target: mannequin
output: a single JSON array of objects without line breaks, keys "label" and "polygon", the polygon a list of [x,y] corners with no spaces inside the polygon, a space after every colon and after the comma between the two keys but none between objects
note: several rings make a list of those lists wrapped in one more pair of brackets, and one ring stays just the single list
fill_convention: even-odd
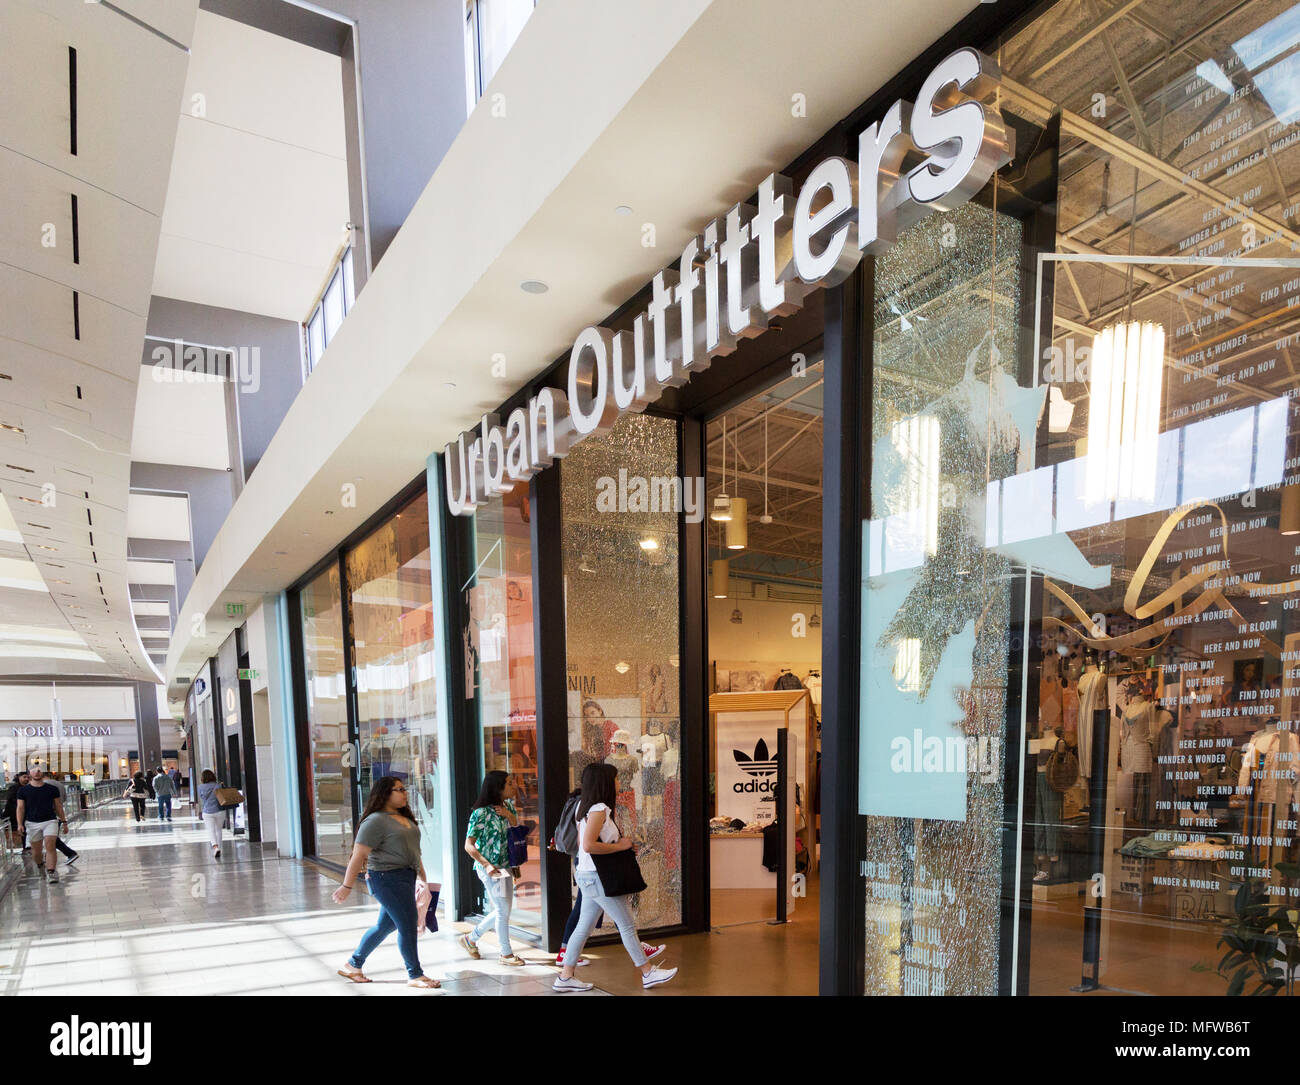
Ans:
[{"label": "mannequin", "polygon": [[1091,760],[1094,719],[1094,712],[1107,708],[1107,686],[1105,675],[1099,670],[1095,657],[1090,653],[1086,656],[1084,670],[1078,681],[1078,716],[1077,723],[1078,755],[1081,775],[1088,779],[1092,774]]},{"label": "mannequin", "polygon": [[1040,679],[1039,712],[1039,733],[1044,736],[1056,731],[1063,723],[1063,695],[1059,677],[1054,673],[1048,674],[1044,667],[1044,673]]},{"label": "mannequin", "polygon": [[668,749],[668,739],[664,733],[662,719],[652,718],[646,721],[646,733],[640,737],[641,771],[641,780],[643,800],[643,812],[647,822],[653,824],[662,820],[663,808],[662,798],[664,787],[662,764]]},{"label": "mannequin", "polygon": [[1077,746],[1078,740],[1079,699],[1077,688],[1068,677],[1062,676],[1061,683],[1063,736],[1068,745]]},{"label": "mannequin", "polygon": [[641,766],[637,757],[629,752],[632,741],[629,733],[621,729],[615,731],[610,740],[610,752],[604,761],[616,768],[617,775],[616,788],[616,822],[625,835],[632,835],[637,823],[637,795],[640,785]]},{"label": "mannequin", "polygon": [[809,693],[814,708],[819,715],[821,704],[821,677],[819,668],[812,668],[802,682]]},{"label": "mannequin", "polygon": [[1177,753],[1178,728],[1174,715],[1164,708],[1155,708],[1152,746],[1156,762],[1154,766],[1153,797],[1155,803],[1152,813],[1152,822],[1163,823],[1170,821],[1177,796],[1176,782],[1172,777],[1176,764],[1171,760],[1160,761],[1161,756],[1169,760]]},{"label": "mannequin", "polygon": [[[1273,839],[1277,818],[1292,819],[1294,807],[1300,803],[1300,781],[1296,778],[1300,765],[1300,737],[1292,731],[1279,729],[1279,717],[1271,717],[1261,729],[1252,735],[1246,747],[1237,781],[1238,791],[1248,796],[1245,834],[1249,842],[1250,854],[1260,865],[1272,867],[1274,860],[1271,844],[1257,838]],[[1277,862],[1286,856],[1278,856]]]},{"label": "mannequin", "polygon": [[1150,792],[1152,763],[1152,734],[1155,717],[1155,705],[1147,697],[1147,691],[1142,679],[1136,678],[1129,683],[1128,691],[1129,700],[1121,715],[1121,733],[1120,770],[1133,775],[1132,801],[1129,811],[1129,826],[1146,827],[1150,818]]}]

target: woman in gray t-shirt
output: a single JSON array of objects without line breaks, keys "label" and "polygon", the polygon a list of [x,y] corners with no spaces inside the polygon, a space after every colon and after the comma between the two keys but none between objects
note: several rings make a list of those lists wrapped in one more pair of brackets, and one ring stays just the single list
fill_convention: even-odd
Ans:
[{"label": "woman in gray t-shirt", "polygon": [[381,906],[376,922],[363,936],[355,952],[337,974],[357,983],[372,982],[361,971],[366,959],[391,932],[397,931],[399,949],[408,972],[408,986],[419,988],[438,988],[439,982],[425,975],[419,961],[417,947],[418,914],[416,904],[417,882],[426,883],[420,848],[420,831],[409,807],[405,782],[393,776],[383,776],[372,787],[355,840],[354,849],[341,886],[332,894],[336,904],[346,902],[364,866],[370,893]]}]

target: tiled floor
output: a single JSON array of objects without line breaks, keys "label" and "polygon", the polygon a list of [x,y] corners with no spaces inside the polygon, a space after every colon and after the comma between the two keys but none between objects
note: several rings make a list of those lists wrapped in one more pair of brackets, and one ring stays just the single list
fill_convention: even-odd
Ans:
[{"label": "tiled floor", "polygon": [[[409,990],[394,936],[377,949],[366,966],[373,984],[350,984],[334,974],[373,919],[375,907],[363,892],[342,908],[329,900],[336,883],[298,861],[263,857],[260,846],[227,837],[221,861],[212,860],[201,823],[182,805],[171,823],[134,823],[125,802],[96,809],[74,827],[70,843],[82,856],[71,869],[60,856],[60,883],[50,886],[36,873],[21,880],[0,904],[0,995],[270,994],[438,997],[438,992]],[[542,951],[516,947],[523,957],[539,962],[520,969],[466,958],[447,923],[441,933],[421,935],[419,955],[427,973],[443,981],[443,992],[467,995],[548,995],[556,972]]]}]

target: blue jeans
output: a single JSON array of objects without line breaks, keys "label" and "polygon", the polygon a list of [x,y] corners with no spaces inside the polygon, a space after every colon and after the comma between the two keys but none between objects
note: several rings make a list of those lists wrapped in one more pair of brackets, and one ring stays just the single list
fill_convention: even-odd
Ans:
[{"label": "blue jeans", "polygon": [[157,796],[158,811],[160,820],[171,820],[172,812],[172,796]]},{"label": "blue jeans", "polygon": [[349,964],[356,969],[362,968],[367,958],[390,933],[397,932],[399,949],[410,979],[416,979],[424,974],[418,958],[417,943],[417,912],[415,900],[416,871],[410,867],[397,870],[368,872],[369,893],[379,902],[380,910],[376,923],[364,934],[355,953],[349,959]]},{"label": "blue jeans", "polygon": [[505,878],[491,878],[483,867],[476,863],[475,870],[485,887],[489,910],[468,938],[473,943],[477,943],[480,937],[495,924],[501,957],[513,955],[509,934],[509,920],[513,902],[513,878],[508,871]]},{"label": "blue jeans", "polygon": [[565,961],[576,963],[602,911],[610,916],[618,928],[622,941],[634,965],[639,968],[645,965],[646,960],[631,912],[629,895],[606,897],[597,872],[578,870],[575,877],[582,899],[581,914],[575,931],[565,951]]}]

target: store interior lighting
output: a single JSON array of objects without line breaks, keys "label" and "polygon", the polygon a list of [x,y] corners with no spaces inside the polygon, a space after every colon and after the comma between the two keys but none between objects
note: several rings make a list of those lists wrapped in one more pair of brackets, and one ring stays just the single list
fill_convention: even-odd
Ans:
[{"label": "store interior lighting", "polygon": [[1300,483],[1284,484],[1281,490],[1281,510],[1279,524],[1279,530],[1282,535],[1295,535],[1300,534]]},{"label": "store interior lighting", "polygon": [[716,559],[711,564],[712,596],[717,599],[723,599],[728,596],[729,588],[729,561],[725,559]]},{"label": "store interior lighting", "polygon": [[903,515],[910,523],[910,529],[927,555],[936,555],[940,481],[940,449],[941,429],[938,417],[926,415],[916,415],[900,420],[891,427],[890,437],[904,471],[900,504]]},{"label": "store interior lighting", "polygon": [[1161,324],[1137,321],[1109,326],[1094,338],[1091,359],[1090,395],[1085,493],[1090,504],[1119,500],[1151,500],[1155,495],[1159,429],[1164,370],[1165,331]]},{"label": "store interior lighting", "polygon": [[731,509],[732,517],[726,524],[726,548],[730,550],[744,550],[748,544],[747,517],[747,500],[737,497],[731,499]]}]

